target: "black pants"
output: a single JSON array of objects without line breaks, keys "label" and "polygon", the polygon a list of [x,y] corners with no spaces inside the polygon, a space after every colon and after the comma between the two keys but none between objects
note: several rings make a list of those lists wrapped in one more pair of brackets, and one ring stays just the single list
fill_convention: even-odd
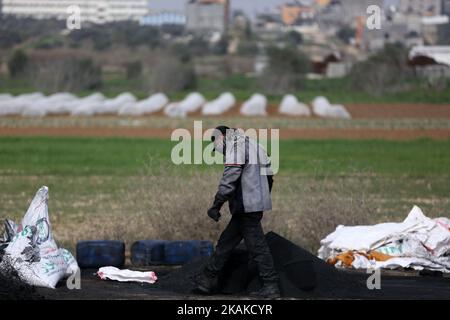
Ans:
[{"label": "black pants", "polygon": [[266,242],[261,224],[263,212],[256,212],[254,213],[241,213],[233,215],[228,225],[222,233],[220,237],[214,253],[209,260],[205,268],[206,273],[215,276],[221,271],[229,257],[233,249],[244,239],[247,248],[250,254],[250,258],[256,262],[261,279],[265,282],[278,282],[278,275],[275,270],[273,260],[268,246]]}]

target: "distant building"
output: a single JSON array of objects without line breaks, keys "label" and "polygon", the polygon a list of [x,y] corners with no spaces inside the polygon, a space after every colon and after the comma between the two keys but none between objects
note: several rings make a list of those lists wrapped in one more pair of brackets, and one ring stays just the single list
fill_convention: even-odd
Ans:
[{"label": "distant building", "polygon": [[176,12],[162,12],[152,13],[145,16],[141,17],[139,21],[140,25],[159,26],[167,25],[171,25],[184,26],[186,23],[186,15]]},{"label": "distant building", "polygon": [[415,70],[417,74],[431,78],[435,78],[450,77],[450,46],[418,46],[412,48],[409,54],[409,63]]},{"label": "distant building", "polygon": [[61,19],[65,19],[70,15],[67,11],[68,7],[73,6],[77,6],[80,8],[82,21],[86,21],[96,23],[108,22],[126,20],[138,20],[148,13],[148,0],[130,0],[126,1],[120,0],[104,0],[100,1],[80,0],[2,0],[2,11],[4,15],[10,15],[18,17],[29,17],[37,19],[46,19],[50,18]]},{"label": "distant building", "polygon": [[427,16],[431,16],[440,15],[442,12],[442,0],[400,0],[398,6],[398,11],[401,13],[411,15]]},{"label": "distant building", "polygon": [[283,24],[288,26],[293,25],[298,23],[302,20],[311,19],[315,16],[315,11],[312,7],[306,6],[301,5],[303,4],[297,3],[289,3],[281,6],[281,20]]},{"label": "distant building", "polygon": [[367,8],[372,5],[376,5],[383,9],[384,7],[384,0],[332,0],[328,6],[323,7],[320,11],[319,20],[327,25],[331,27],[334,26],[350,25],[355,26],[359,18],[367,16]]},{"label": "distant building", "polygon": [[442,13],[448,15],[450,15],[450,0],[442,0]]},{"label": "distant building", "polygon": [[223,33],[227,30],[229,15],[229,0],[190,0],[187,5],[186,10],[186,19],[187,17],[186,26],[187,30],[194,32],[206,33],[217,32]]},{"label": "distant building", "polygon": [[321,7],[324,7],[329,5],[331,1],[332,0],[315,0],[316,4]]}]

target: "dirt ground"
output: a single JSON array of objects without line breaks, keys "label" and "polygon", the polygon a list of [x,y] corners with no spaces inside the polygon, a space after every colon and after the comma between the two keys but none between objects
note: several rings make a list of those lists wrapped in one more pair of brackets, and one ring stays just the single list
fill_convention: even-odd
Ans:
[{"label": "dirt ground", "polygon": [[[345,128],[320,128],[314,129],[310,128],[300,129],[285,128],[280,130],[280,138],[283,139],[380,139],[393,140],[408,140],[420,138],[442,139],[443,140],[450,139],[450,129],[445,129],[376,129],[366,128],[368,129],[356,128],[351,129]],[[141,137],[170,138],[171,134],[173,130],[168,128],[134,128],[80,127],[62,127],[56,128],[34,127],[10,128],[0,127],[0,136],[62,136],[85,137]]]},{"label": "dirt ground", "polygon": [[[247,296],[227,295],[217,295],[209,296],[194,294],[183,294],[161,289],[156,285],[132,283],[122,283],[114,281],[108,281],[100,280],[95,273],[97,271],[92,269],[82,270],[81,289],[68,290],[64,281],[59,283],[56,289],[37,288],[37,293],[41,295],[46,299],[57,300],[76,300],[81,299],[85,300],[96,299],[119,300],[234,300],[238,299],[243,300],[251,300],[252,298]],[[346,299],[410,299],[414,300],[425,299],[450,299],[450,277],[434,276],[420,276],[415,272],[383,271],[381,277],[381,290],[369,290],[352,294],[341,298]],[[367,281],[368,275],[361,271],[345,271],[353,276],[357,281],[363,285]],[[169,270],[160,269],[158,274],[161,275],[168,272]],[[327,299],[330,297],[319,297],[319,299]]]},{"label": "dirt ground", "polygon": [[[307,118],[278,115],[277,106],[269,106],[269,117],[252,117],[251,121],[255,119],[263,123],[267,120],[266,128],[273,121],[277,121],[280,132],[280,138],[285,139],[372,139],[407,140],[420,138],[443,139],[450,139],[450,128],[447,122],[450,118],[450,105],[382,105],[359,104],[346,106],[354,119],[347,122],[329,120],[324,128],[321,120],[316,117]],[[122,117],[109,116],[82,118],[76,118],[68,116],[47,117],[43,120],[17,117],[12,117],[0,124],[0,136],[33,136],[37,135],[52,136],[94,136],[107,137],[111,136],[126,137],[146,137],[169,138],[174,127],[179,127],[183,122],[176,119],[170,120],[160,112],[155,114],[138,117],[128,117],[126,121],[118,120]],[[211,120],[215,119],[219,120],[234,119],[239,116],[243,121],[250,119],[239,115],[239,105],[220,117],[203,117],[199,112],[191,114],[187,120],[207,119]],[[415,124],[411,127],[404,127],[403,123],[398,127],[392,127],[402,119],[409,119],[409,121],[423,121],[423,123]],[[375,127],[369,123],[361,125],[358,121],[363,121],[361,119],[378,121]],[[436,127],[430,124],[429,119],[442,122]],[[287,127],[283,127],[283,119],[289,120],[291,124]],[[298,124],[291,122],[299,120]],[[388,121],[395,121],[394,125]]]}]

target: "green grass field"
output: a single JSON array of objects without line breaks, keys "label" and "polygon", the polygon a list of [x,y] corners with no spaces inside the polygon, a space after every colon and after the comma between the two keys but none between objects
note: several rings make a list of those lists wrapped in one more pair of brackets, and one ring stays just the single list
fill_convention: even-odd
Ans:
[{"label": "green grass field", "polygon": [[[170,158],[171,147],[176,143],[160,139],[112,138],[0,137],[0,218],[12,217],[17,220],[23,215],[36,190],[42,185],[50,186],[50,211],[55,234],[60,241],[72,248],[77,240],[91,238],[121,238],[129,242],[141,238],[163,237],[168,238],[214,238],[218,233],[219,226],[213,227],[205,217],[206,210],[212,199],[222,169],[221,165],[210,166],[172,165]],[[302,243],[312,250],[317,248],[319,238],[334,229],[337,224],[366,223],[402,220],[414,204],[419,205],[428,216],[448,216],[450,208],[450,141],[419,140],[404,142],[380,141],[318,141],[286,140],[280,142],[280,172],[276,178],[273,213],[267,216],[266,226]],[[182,224],[183,220],[191,225],[194,220],[197,225],[191,229]],[[312,224],[317,228],[313,231],[304,229]]]},{"label": "green grass field", "polygon": [[[132,138],[67,138],[45,137],[0,137],[0,172],[4,175],[50,175],[73,176],[100,175],[137,175],[149,159],[161,162],[167,162],[173,170],[182,171],[186,168],[170,165],[170,151],[176,143],[161,139]],[[325,141],[285,140],[280,141],[280,166],[281,174],[324,175],[350,175],[355,174],[424,177],[432,175],[450,175],[450,141],[438,141],[424,139],[412,141],[361,141],[329,140]],[[204,164],[200,169],[210,169]]]}]

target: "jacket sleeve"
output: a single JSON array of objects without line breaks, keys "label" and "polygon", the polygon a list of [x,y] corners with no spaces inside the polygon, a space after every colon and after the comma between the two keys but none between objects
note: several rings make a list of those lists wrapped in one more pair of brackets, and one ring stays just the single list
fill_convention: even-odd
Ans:
[{"label": "jacket sleeve", "polygon": [[224,172],[219,184],[218,190],[216,194],[214,202],[214,206],[220,209],[224,203],[232,198],[234,193],[238,186],[239,180],[243,169],[243,165],[225,165]]}]

